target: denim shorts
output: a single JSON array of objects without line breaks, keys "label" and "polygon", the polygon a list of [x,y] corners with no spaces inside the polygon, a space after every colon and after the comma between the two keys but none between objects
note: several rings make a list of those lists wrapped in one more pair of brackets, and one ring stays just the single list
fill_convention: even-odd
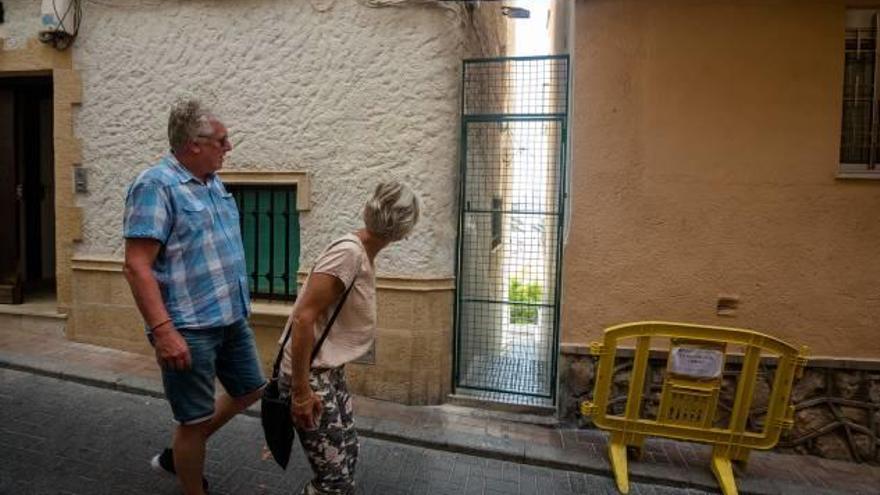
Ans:
[{"label": "denim shorts", "polygon": [[259,360],[253,333],[245,318],[231,325],[211,328],[189,329],[177,329],[188,344],[193,366],[184,372],[162,368],[162,377],[166,397],[171,405],[175,421],[183,425],[200,423],[211,418],[214,412],[215,392],[215,378],[219,379],[224,389],[233,398],[245,396],[263,387],[266,383]]}]

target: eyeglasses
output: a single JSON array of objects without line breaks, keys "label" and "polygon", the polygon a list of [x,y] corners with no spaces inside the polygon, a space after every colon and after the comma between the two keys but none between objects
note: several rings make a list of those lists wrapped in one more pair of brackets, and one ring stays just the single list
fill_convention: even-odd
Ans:
[{"label": "eyeglasses", "polygon": [[231,146],[230,142],[227,135],[220,137],[215,137],[208,135],[198,135],[197,138],[216,143],[221,148],[225,146]]}]

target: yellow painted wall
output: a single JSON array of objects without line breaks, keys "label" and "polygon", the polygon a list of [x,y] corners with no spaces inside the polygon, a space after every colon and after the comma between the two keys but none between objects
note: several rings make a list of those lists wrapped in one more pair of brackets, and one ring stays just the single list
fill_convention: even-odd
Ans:
[{"label": "yellow painted wall", "polygon": [[[796,0],[662,1],[580,0],[576,3],[576,32],[573,123],[572,224],[565,253],[562,343],[580,344],[596,339],[604,327],[628,321],[662,319],[754,328],[812,348],[814,354],[839,357],[878,357],[880,346],[880,181],[836,179],[840,136],[845,8],[842,1]],[[720,294],[736,294],[741,299],[735,317],[716,316],[716,302]]]}]

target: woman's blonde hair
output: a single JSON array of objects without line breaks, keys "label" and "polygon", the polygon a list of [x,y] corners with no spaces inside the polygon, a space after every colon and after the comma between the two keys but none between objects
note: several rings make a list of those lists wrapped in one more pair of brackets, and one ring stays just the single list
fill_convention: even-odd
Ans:
[{"label": "woman's blonde hair", "polygon": [[419,201],[415,193],[406,185],[396,181],[389,181],[378,184],[372,196],[367,202],[363,211],[363,217],[366,228],[373,233],[392,241],[398,241],[409,235],[419,218],[420,210]]}]

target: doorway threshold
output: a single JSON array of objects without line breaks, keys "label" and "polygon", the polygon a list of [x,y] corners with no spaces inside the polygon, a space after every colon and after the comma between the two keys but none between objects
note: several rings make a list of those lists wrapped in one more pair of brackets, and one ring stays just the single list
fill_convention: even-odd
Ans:
[{"label": "doorway threshold", "polygon": [[531,396],[493,391],[488,391],[458,387],[453,394],[448,395],[449,403],[457,405],[509,412],[547,416],[555,416],[556,410],[553,400],[549,398]]},{"label": "doorway threshold", "polygon": [[67,314],[58,312],[57,299],[54,293],[45,293],[29,294],[24,303],[20,304],[0,304],[0,332],[7,331],[16,331],[60,337],[65,337]]},{"label": "doorway threshold", "polygon": [[66,319],[66,314],[58,312],[58,307],[56,294],[52,291],[43,291],[32,293],[26,293],[25,300],[22,304],[0,304],[0,314],[44,317],[53,318]]}]

